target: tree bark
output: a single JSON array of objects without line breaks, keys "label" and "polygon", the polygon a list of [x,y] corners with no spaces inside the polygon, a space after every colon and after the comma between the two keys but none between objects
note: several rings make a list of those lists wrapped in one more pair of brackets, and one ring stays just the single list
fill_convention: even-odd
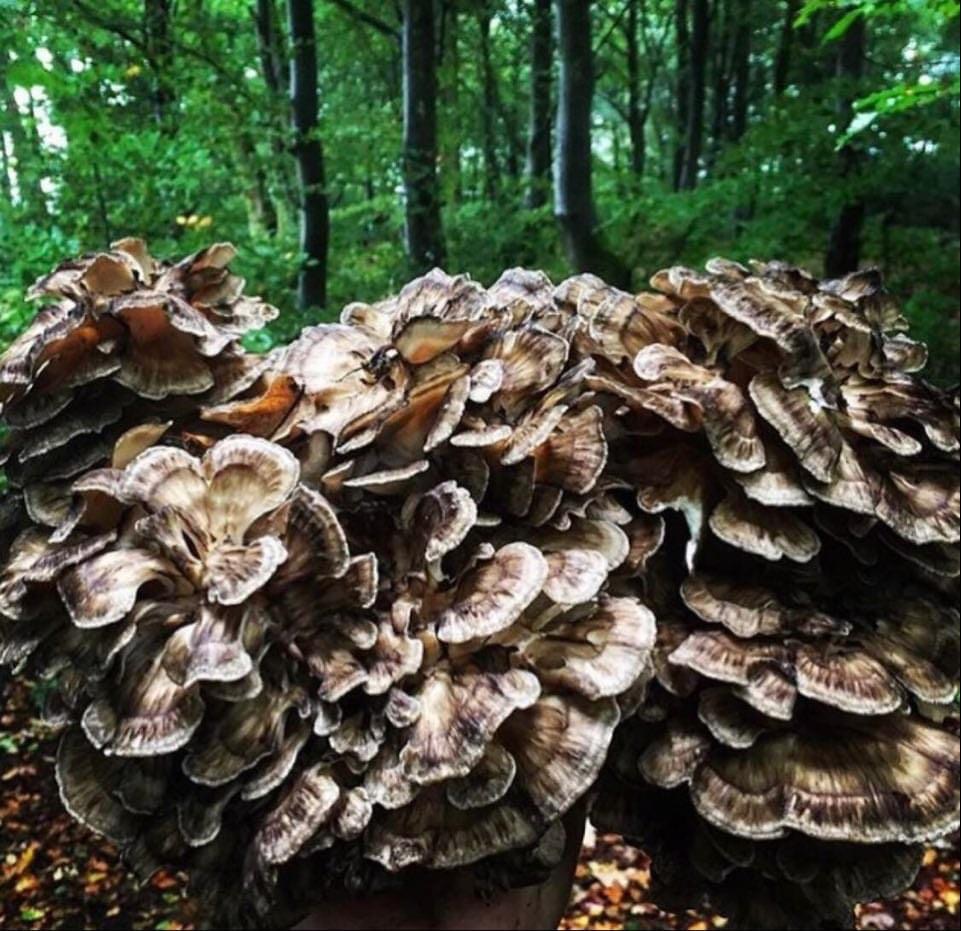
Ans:
[{"label": "tree bark", "polygon": [[594,74],[589,0],[556,0],[559,55],[560,60],[554,174],[554,209],[569,263],[578,272],[594,271],[615,285],[626,287],[629,282],[629,273],[625,266],[603,248],[596,235],[592,183],[591,121]]},{"label": "tree bark", "polygon": [[729,115],[728,110],[731,82],[731,66],[733,59],[733,47],[731,5],[724,5],[718,1],[714,10],[713,75],[713,103],[708,158],[708,167],[712,166],[728,136]]},{"label": "tree bark", "polygon": [[550,189],[551,153],[551,76],[553,45],[552,30],[551,0],[534,0],[531,10],[530,75],[530,100],[527,157],[527,188],[526,203],[529,208],[537,208],[546,203]]},{"label": "tree bark", "polygon": [[288,0],[287,5],[292,52],[290,66],[290,97],[292,112],[293,142],[292,147],[298,170],[300,225],[300,268],[298,276],[298,308],[324,307],[326,300],[326,286],[329,239],[329,212],[323,151],[318,129],[318,97],[316,43],[312,0]]},{"label": "tree bark", "polygon": [[703,123],[705,99],[706,63],[709,47],[709,0],[692,0],[692,24],[689,53],[689,81],[685,148],[679,188],[689,190],[696,188],[703,142]]},{"label": "tree bark", "polygon": [[481,64],[482,94],[481,122],[482,126],[482,143],[484,163],[484,194],[486,199],[492,202],[496,200],[499,192],[500,172],[497,156],[497,137],[495,120],[499,107],[497,96],[496,81],[490,50],[490,25],[491,17],[489,8],[485,2],[477,12],[476,17],[479,39],[479,48]]},{"label": "tree bark", "polygon": [[733,116],[731,126],[731,139],[736,142],[743,136],[747,128],[751,77],[750,65],[751,45],[751,0],[737,0],[732,67],[734,88],[733,107]]},{"label": "tree bark", "polygon": [[153,82],[152,98],[155,121],[162,124],[167,121],[170,109],[176,98],[174,74],[172,26],[173,4],[172,0],[144,0],[144,29],[146,56],[151,69]]},{"label": "tree bark", "polygon": [[780,36],[774,64],[773,87],[775,95],[780,96],[786,88],[789,80],[793,48],[794,28],[794,21],[797,15],[798,5],[798,0],[786,0],[785,16],[782,23]]},{"label": "tree bark", "polygon": [[[829,277],[836,277],[857,269],[860,259],[861,237],[866,211],[865,202],[859,193],[853,193],[842,205],[830,231],[825,260],[825,274]],[[854,20],[841,39],[837,57],[836,72],[840,87],[837,107],[840,127],[846,128],[852,116],[858,81],[862,77],[867,43],[866,19],[862,16]],[[849,178],[856,180],[862,155],[855,146],[848,142],[839,152],[839,171],[843,189],[847,187],[844,181]]]},{"label": "tree bark", "polygon": [[627,121],[631,148],[631,170],[637,178],[643,177],[646,161],[646,142],[645,135],[648,110],[641,102],[640,75],[640,55],[638,37],[638,16],[640,0],[630,0],[628,7],[624,30],[625,34],[628,87]]},{"label": "tree bark", "polygon": [[403,56],[403,170],[406,205],[405,239],[409,262],[415,273],[421,273],[443,262],[443,245],[436,164],[437,150],[437,128],[436,105],[437,86],[435,57],[433,0],[403,0],[402,52]]},{"label": "tree bark", "polygon": [[288,77],[284,64],[283,39],[275,13],[274,0],[257,0],[254,12],[258,49],[262,73],[265,83],[273,95],[280,96],[286,94]]},{"label": "tree bark", "polygon": [[688,25],[688,0],[675,0],[675,25],[676,65],[674,117],[675,115],[676,139],[672,178],[674,191],[679,190],[684,170],[689,100],[689,51],[690,35]]}]

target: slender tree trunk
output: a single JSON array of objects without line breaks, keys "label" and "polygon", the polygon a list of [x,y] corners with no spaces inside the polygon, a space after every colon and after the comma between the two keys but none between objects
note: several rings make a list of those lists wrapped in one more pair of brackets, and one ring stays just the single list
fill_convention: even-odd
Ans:
[{"label": "slender tree trunk", "polygon": [[527,189],[526,202],[528,207],[537,208],[546,203],[550,189],[551,153],[551,76],[553,45],[552,30],[551,0],[534,0],[531,11],[530,76],[530,103],[527,160]]},{"label": "slender tree trunk", "polygon": [[643,177],[646,158],[646,143],[645,136],[647,113],[646,107],[642,106],[640,82],[640,56],[638,40],[638,15],[641,0],[630,0],[628,7],[624,30],[625,34],[628,87],[627,121],[631,147],[631,166],[633,174],[638,178]]},{"label": "slender tree trunk", "polygon": [[715,5],[714,20],[713,65],[713,108],[707,159],[709,168],[713,165],[728,134],[728,109],[731,81],[731,65],[733,57],[732,17],[730,5],[725,7],[720,2]]},{"label": "slender tree trunk", "polygon": [[591,36],[590,0],[556,0],[560,65],[556,130],[556,149],[554,169],[554,209],[569,263],[578,272],[592,271],[601,275],[616,285],[626,287],[629,282],[628,270],[603,248],[596,235],[592,185],[591,120],[594,75]]},{"label": "slender tree trunk", "polygon": [[4,133],[0,130],[0,190],[5,200],[11,204],[13,200],[11,182],[11,169],[6,137]]},{"label": "slender tree trunk", "polygon": [[[257,0],[253,13],[261,71],[272,104],[264,120],[265,131],[272,156],[268,164],[259,169],[264,176],[270,203],[265,205],[264,227],[269,233],[272,229],[276,232],[284,228],[290,212],[298,202],[294,172],[287,139],[286,117],[288,112],[289,70],[282,27],[276,13],[275,0]],[[251,157],[256,158],[257,154],[248,139]]]},{"label": "slender tree trunk", "polygon": [[484,196],[489,201],[496,200],[499,192],[500,172],[497,156],[497,136],[495,122],[498,106],[495,75],[490,50],[490,11],[485,2],[476,15],[478,31],[482,82],[482,110],[481,114],[484,167]]},{"label": "slender tree trunk", "polygon": [[[825,275],[835,277],[857,269],[860,260],[861,236],[867,207],[860,193],[853,193],[842,205],[830,231],[825,261]],[[851,119],[858,82],[863,74],[867,40],[866,22],[863,16],[854,20],[840,41],[836,69],[840,87],[838,103],[839,126],[846,127]],[[857,178],[862,155],[855,146],[849,143],[842,147],[838,155],[840,179]]]},{"label": "slender tree trunk", "polygon": [[298,167],[300,223],[300,255],[301,265],[298,276],[298,308],[324,307],[326,300],[326,286],[329,239],[329,212],[323,152],[318,127],[318,97],[316,43],[312,0],[288,0],[287,4],[292,52],[290,67],[290,95],[294,138],[292,148]]},{"label": "slender tree trunk", "polygon": [[686,139],[683,167],[680,178],[680,189],[691,189],[696,188],[703,142],[703,132],[706,76],[706,62],[709,49],[709,23],[710,13],[708,0],[692,0],[692,26],[689,53],[689,86]]},{"label": "slender tree trunk", "polygon": [[736,15],[733,54],[733,78],[734,84],[733,117],[731,125],[731,137],[733,141],[739,140],[744,134],[747,128],[751,78],[750,64],[752,15],[751,0],[738,0],[735,7]]},{"label": "slender tree trunk", "polygon": [[444,51],[440,93],[442,109],[449,117],[440,138],[441,164],[442,168],[440,178],[445,202],[461,202],[463,192],[461,134],[458,122],[460,90],[460,53],[459,32],[461,21],[458,8],[451,4],[444,7],[446,24],[440,45]]},{"label": "slender tree trunk", "polygon": [[434,12],[432,0],[403,0],[403,106],[404,118],[403,169],[406,204],[405,240],[409,261],[415,272],[422,272],[443,262],[443,245],[436,164],[437,142],[436,98],[437,92],[434,34]]},{"label": "slender tree trunk", "polygon": [[780,96],[786,88],[789,80],[792,56],[794,32],[794,23],[798,10],[798,0],[786,0],[785,15],[782,23],[778,46],[774,63],[773,88],[775,95]]},{"label": "slender tree trunk", "polygon": [[679,191],[684,171],[690,90],[689,59],[690,34],[688,24],[688,0],[675,0],[676,75],[675,82],[675,105],[674,110],[676,133],[676,141],[673,168],[673,188]]},{"label": "slender tree trunk", "polygon": [[272,94],[278,97],[286,95],[288,88],[288,74],[284,62],[283,39],[277,19],[273,0],[257,0],[254,12],[258,49],[262,73],[265,83]]},{"label": "slender tree trunk", "polygon": [[153,82],[152,98],[155,121],[160,124],[166,123],[170,110],[176,99],[172,30],[173,0],[144,0],[144,31],[147,59],[151,69]]}]

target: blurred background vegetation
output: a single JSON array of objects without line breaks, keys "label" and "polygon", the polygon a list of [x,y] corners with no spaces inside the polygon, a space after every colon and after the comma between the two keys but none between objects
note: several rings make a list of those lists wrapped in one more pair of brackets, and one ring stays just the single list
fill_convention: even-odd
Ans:
[{"label": "blurred background vegetation", "polygon": [[219,239],[234,242],[249,289],[281,307],[281,318],[251,345],[258,350],[289,337],[306,322],[333,318],[346,301],[378,299],[432,263],[490,282],[508,265],[539,266],[557,279],[576,269],[594,269],[639,290],[653,271],[674,262],[699,264],[712,255],[787,259],[821,272],[878,264],[932,353],[931,378],[945,384],[958,381],[959,233],[959,17],[954,0],[516,0],[0,0],[0,346],[14,336],[33,312],[21,297],[25,288],[61,258],[130,235],[146,236],[155,254],[177,256]]}]

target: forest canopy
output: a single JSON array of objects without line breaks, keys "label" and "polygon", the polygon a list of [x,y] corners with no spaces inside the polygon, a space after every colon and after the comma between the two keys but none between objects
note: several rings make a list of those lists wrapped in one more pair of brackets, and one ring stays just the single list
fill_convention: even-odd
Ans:
[{"label": "forest canopy", "polygon": [[877,264],[932,353],[931,379],[948,384],[958,379],[959,4],[945,0],[545,0],[0,0],[0,344],[7,344],[33,312],[22,292],[63,255],[99,248],[124,235],[145,236],[156,254],[182,254],[216,239],[234,242],[250,293],[262,293],[283,311],[271,328],[249,339],[255,350],[289,338],[305,323],[334,317],[347,301],[377,299],[435,263],[490,283],[506,266],[537,266],[556,277],[587,269],[639,290],[658,267],[722,254],[737,260],[779,257],[829,275]]}]

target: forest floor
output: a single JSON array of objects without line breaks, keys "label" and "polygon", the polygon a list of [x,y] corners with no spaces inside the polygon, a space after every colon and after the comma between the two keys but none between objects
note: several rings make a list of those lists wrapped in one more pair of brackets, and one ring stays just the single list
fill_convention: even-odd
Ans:
[{"label": "forest floor", "polygon": [[[21,929],[193,929],[197,921],[182,875],[160,872],[143,888],[125,871],[113,847],[77,824],[62,810],[53,776],[54,741],[50,732],[37,719],[27,686],[15,680],[0,695],[0,928]],[[689,912],[675,916],[661,911],[648,901],[649,861],[642,852],[625,844],[616,835],[589,836],[578,866],[574,893],[561,929],[722,929],[727,923],[722,917]],[[942,930],[959,928],[959,846],[957,834],[943,849],[928,849],[916,885],[896,899],[868,904],[859,909],[858,928],[884,931],[897,928]]]}]

